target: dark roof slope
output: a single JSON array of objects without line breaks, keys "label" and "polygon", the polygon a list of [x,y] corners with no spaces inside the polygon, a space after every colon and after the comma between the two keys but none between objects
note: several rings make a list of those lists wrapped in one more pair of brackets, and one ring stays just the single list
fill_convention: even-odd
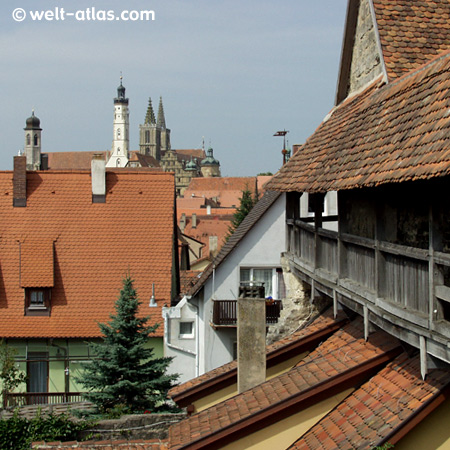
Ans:
[{"label": "dark roof slope", "polygon": [[302,438],[289,448],[298,450],[333,449],[369,449],[388,441],[394,444],[401,438],[408,425],[414,425],[414,420],[419,412],[426,406],[437,407],[442,400],[438,398],[443,389],[450,384],[450,369],[433,369],[428,372],[426,380],[422,380],[420,372],[420,361],[418,356],[410,359],[406,354],[402,354],[370,380],[354,392],[306,433]]},{"label": "dark roof slope", "polygon": [[316,401],[317,397],[341,390],[355,383],[356,377],[367,374],[396,356],[400,350],[398,341],[382,331],[373,332],[368,342],[364,338],[362,320],[357,319],[332,335],[293,369],[193,416],[172,426],[169,430],[169,446],[171,450],[185,448],[219,448],[219,444],[227,443],[252,432],[260,426],[278,421]]},{"label": "dark roof slope", "polygon": [[257,203],[224,245],[215,259],[207,267],[198,281],[188,293],[190,295],[195,295],[211,275],[214,267],[216,269],[221,264],[252,228],[260,219],[280,196],[280,192],[266,192],[262,199],[257,202]]},{"label": "dark roof slope", "polygon": [[[306,323],[301,328],[267,347],[267,367],[270,367],[280,362],[304,351],[309,351],[343,325],[347,319],[345,315],[341,311],[335,319],[331,307],[328,310]],[[197,399],[209,394],[213,388],[214,390],[221,389],[237,381],[237,361],[235,360],[179,385],[170,390],[169,394],[174,401],[181,406],[185,406],[191,403]]]},{"label": "dark roof slope", "polygon": [[450,53],[446,53],[434,61],[394,83],[382,86],[376,81],[362,93],[348,99],[338,106],[291,159],[266,186],[270,190],[309,192],[323,192],[361,187],[372,187],[380,184],[432,178],[450,174]]}]

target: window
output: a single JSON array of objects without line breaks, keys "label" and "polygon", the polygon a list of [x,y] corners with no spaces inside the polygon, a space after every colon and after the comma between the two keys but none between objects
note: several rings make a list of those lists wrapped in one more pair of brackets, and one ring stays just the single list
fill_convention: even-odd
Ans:
[{"label": "window", "polygon": [[117,139],[120,139],[121,133],[120,127],[118,130],[117,128]]},{"label": "window", "polygon": [[50,316],[50,288],[25,288],[25,294],[26,304],[25,313],[26,315],[43,316]]},{"label": "window", "polygon": [[284,290],[284,284],[281,269],[271,268],[240,268],[240,282],[245,282],[249,283],[254,282],[263,282],[265,290],[265,298],[270,296],[278,300],[283,294]]},{"label": "window", "polygon": [[26,144],[29,145],[31,144],[31,137],[29,133],[28,133],[26,137]]},{"label": "window", "polygon": [[27,385],[27,392],[42,393],[48,392],[48,380],[49,364],[48,360],[49,356],[47,352],[28,352],[27,371],[28,378]]},{"label": "window", "polygon": [[150,143],[150,134],[149,130],[146,130],[145,133],[145,143]]},{"label": "window", "polygon": [[38,144],[38,136],[36,133],[34,136],[34,146],[37,146]]},{"label": "window", "polygon": [[180,338],[185,339],[193,338],[194,336],[194,322],[190,321],[188,322],[180,322],[179,335]]}]

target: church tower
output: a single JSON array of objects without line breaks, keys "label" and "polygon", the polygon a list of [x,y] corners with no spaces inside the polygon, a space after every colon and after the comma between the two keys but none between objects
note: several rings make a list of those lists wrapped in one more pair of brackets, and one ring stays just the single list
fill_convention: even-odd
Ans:
[{"label": "church tower", "polygon": [[160,130],[161,142],[161,150],[165,151],[171,149],[170,138],[170,129],[166,128],[166,125],[163,106],[162,97],[160,98],[157,121],[157,126]]},{"label": "church tower", "polygon": [[161,135],[160,131],[157,126],[154,112],[151,99],[150,97],[146,115],[145,117],[144,124],[139,126],[140,132],[140,139],[139,150],[141,154],[153,156],[158,162],[161,158]]},{"label": "church tower", "polygon": [[25,140],[24,151],[26,158],[26,164],[27,170],[39,170],[41,163],[41,134],[40,121],[35,115],[33,110],[31,115],[26,121],[26,127],[24,128],[25,134]]},{"label": "church tower", "polygon": [[129,99],[125,97],[125,88],[122,84],[122,75],[120,78],[120,85],[117,90],[117,96],[114,100],[114,110],[113,137],[112,150],[111,155],[105,167],[125,167],[129,160],[129,116],[128,105]]}]

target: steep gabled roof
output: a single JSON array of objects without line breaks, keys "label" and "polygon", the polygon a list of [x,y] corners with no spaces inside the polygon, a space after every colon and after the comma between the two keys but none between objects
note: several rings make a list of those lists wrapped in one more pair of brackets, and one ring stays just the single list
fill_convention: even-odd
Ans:
[{"label": "steep gabled roof", "polygon": [[383,56],[389,80],[394,80],[413,70],[417,69],[440,53],[450,49],[450,0],[372,0],[374,7]]},{"label": "steep gabled roof", "polygon": [[360,94],[350,98],[337,107],[300,149],[265,187],[273,190],[307,192],[323,192],[361,187],[373,187],[381,184],[434,178],[450,174],[450,119],[449,115],[450,101],[450,53],[446,53],[440,57],[394,83],[380,86],[377,81]]},{"label": "steep gabled roof", "polygon": [[[347,320],[346,316],[340,311],[336,319],[333,316],[333,312],[330,307],[327,311],[311,320],[298,330],[292,333],[267,347],[267,367],[269,368],[280,363],[280,361],[288,359],[303,352],[312,350],[317,344],[321,342],[343,325]],[[207,395],[212,391],[223,388],[237,382],[237,361],[235,360],[179,385],[171,389],[169,393],[170,397],[181,407],[187,406],[194,401]]]},{"label": "steep gabled roof", "polygon": [[[162,305],[171,303],[172,259],[174,222],[174,174],[141,170],[114,169],[106,172],[106,203],[92,203],[91,171],[44,171],[27,173],[27,207],[12,207],[13,172],[0,172],[0,315],[0,337],[10,338],[65,337],[99,337],[100,332],[97,322],[107,322],[122,285],[122,279],[129,272],[134,280],[142,305],[140,314],[150,316],[150,323],[162,323],[161,312]],[[26,287],[51,287],[51,317],[24,316],[24,291]],[[155,284],[156,308],[148,308],[153,283]],[[157,330],[156,336],[163,336],[163,326]]]},{"label": "steep gabled roof", "polygon": [[420,361],[418,356],[410,359],[406,354],[402,354],[347,398],[313,427],[289,449],[294,450],[314,450],[319,448],[324,450],[365,448],[370,449],[388,442],[394,445],[408,431],[442,402],[444,398],[440,393],[450,385],[450,369],[433,369],[428,372],[426,380],[422,380],[420,372]]},{"label": "steep gabled roof", "polygon": [[190,417],[169,428],[169,449],[208,448],[217,448],[253,432],[268,424],[272,424],[316,402],[318,398],[354,385],[361,376],[367,377],[370,372],[383,366],[400,352],[399,342],[382,331],[378,331],[372,334],[368,342],[364,340],[362,321],[357,319],[334,334],[301,361],[295,368],[264,383]]},{"label": "steep gabled roof", "polygon": [[386,82],[391,82],[408,73],[415,70],[441,53],[450,50],[450,0],[433,0],[429,1],[415,0],[349,0],[348,5],[336,99],[337,104],[346,98],[348,94],[365,86],[377,76],[382,73]]},{"label": "steep gabled roof", "polygon": [[269,209],[272,205],[279,197],[281,193],[267,191],[261,200],[257,202],[257,203],[224,245],[223,246],[216,257],[205,270],[200,278],[190,291],[188,295],[195,295],[212,274],[214,269],[217,269],[220,264],[225,261],[228,256],[254,226]]}]

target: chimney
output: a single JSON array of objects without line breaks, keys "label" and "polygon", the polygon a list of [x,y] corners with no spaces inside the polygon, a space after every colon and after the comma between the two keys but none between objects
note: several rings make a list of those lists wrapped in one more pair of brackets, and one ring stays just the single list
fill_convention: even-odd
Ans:
[{"label": "chimney", "polygon": [[213,235],[209,236],[209,251],[211,256],[213,257],[217,256],[218,250],[218,236],[211,236]]},{"label": "chimney", "polygon": [[192,216],[192,229],[196,229],[197,227],[197,218],[196,213],[193,213]]},{"label": "chimney", "polygon": [[185,229],[186,223],[186,217],[185,213],[182,213],[180,220],[180,229],[183,234]]},{"label": "chimney", "polygon": [[92,158],[91,165],[92,196],[92,203],[106,203],[106,165],[104,155],[100,154],[94,154]]},{"label": "chimney", "polygon": [[238,393],[241,393],[258,385],[264,382],[266,378],[266,304],[264,296],[264,286],[239,286],[239,297],[237,303],[237,337],[238,341],[237,345],[238,373]]},{"label": "chimney", "polygon": [[15,156],[14,159],[13,182],[13,207],[26,207],[27,198],[26,195],[26,165],[27,163],[26,156]]}]

